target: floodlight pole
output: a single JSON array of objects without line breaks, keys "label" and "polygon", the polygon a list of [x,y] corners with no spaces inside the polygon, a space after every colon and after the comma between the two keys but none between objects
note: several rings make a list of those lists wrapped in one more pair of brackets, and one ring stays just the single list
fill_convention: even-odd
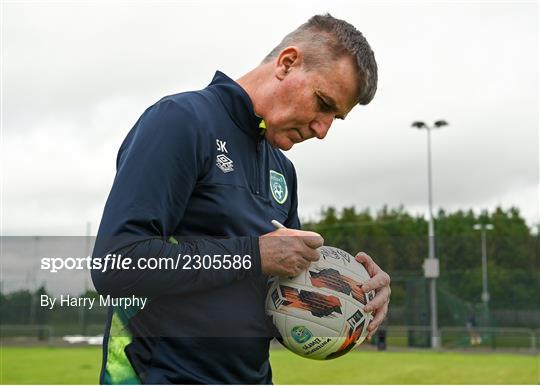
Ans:
[{"label": "floodlight pole", "polygon": [[481,239],[482,261],[482,293],[481,298],[485,305],[487,310],[490,298],[488,288],[487,262],[486,231],[495,229],[492,224],[474,224],[473,229],[481,232]]},{"label": "floodlight pole", "polygon": [[432,177],[431,154],[431,130],[436,129],[449,124],[443,120],[439,120],[434,123],[433,127],[428,126],[424,122],[418,121],[413,122],[412,127],[419,129],[426,129],[427,133],[428,179],[428,210],[429,214],[428,227],[428,258],[424,263],[424,267],[425,277],[430,279],[430,298],[431,320],[431,348],[439,348],[441,344],[438,328],[437,297],[437,285],[436,281],[439,275],[439,262],[435,255],[435,237],[432,204]]}]

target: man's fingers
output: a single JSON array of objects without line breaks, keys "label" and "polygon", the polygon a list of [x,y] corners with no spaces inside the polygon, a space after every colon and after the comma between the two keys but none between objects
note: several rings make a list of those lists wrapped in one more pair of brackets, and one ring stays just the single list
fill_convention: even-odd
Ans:
[{"label": "man's fingers", "polygon": [[376,291],[376,296],[364,307],[364,311],[373,312],[373,319],[370,323],[368,329],[368,334],[367,339],[371,339],[387,315],[391,291],[390,287],[391,277],[377,265],[370,256],[363,252],[359,252],[355,257],[357,261],[361,263],[366,269],[371,278],[361,285],[362,291],[367,292],[374,290]]},{"label": "man's fingers", "polygon": [[281,236],[302,237],[308,237],[321,238],[323,237],[319,234],[315,232],[311,231],[306,231],[294,229],[286,228],[280,228],[268,234],[273,234],[277,236]]},{"label": "man's fingers", "polygon": [[302,270],[306,270],[309,266],[311,262],[305,258],[301,258],[303,259],[300,259],[298,266],[300,266]]},{"label": "man's fingers", "polygon": [[381,271],[380,267],[376,264],[370,256],[363,252],[359,252],[355,257],[358,262],[362,263],[368,272],[371,277],[375,276],[377,272]]},{"label": "man's fingers", "polygon": [[373,311],[374,318],[373,319],[368,327],[368,339],[370,339],[375,333],[380,325],[386,317],[388,311],[390,296],[391,291],[389,286],[387,286],[378,291],[377,295],[364,308],[365,311]]},{"label": "man's fingers", "polygon": [[301,239],[309,248],[315,249],[324,245],[324,241],[323,237],[319,234],[315,232],[311,231],[305,231],[293,229],[283,228],[274,231],[268,234],[274,236],[284,236],[297,237]]},{"label": "man's fingers", "polygon": [[324,241],[323,237],[314,232],[304,232],[307,233],[312,233],[312,235],[308,235],[304,236],[301,237],[303,242],[309,247],[313,249],[319,248],[320,247],[324,245]]},{"label": "man's fingers", "polygon": [[387,314],[388,310],[388,303],[385,303],[384,306],[377,310],[372,321],[370,323],[368,327],[368,331],[369,331],[368,335],[369,337],[373,336],[377,329],[381,324],[384,320]]},{"label": "man's fingers", "polygon": [[390,301],[390,296],[391,292],[390,287],[387,286],[378,291],[375,297],[368,303],[365,305],[364,310],[368,312],[378,310]]},{"label": "man's fingers", "polygon": [[320,258],[318,251],[307,246],[304,246],[304,247],[301,253],[304,259],[307,260],[308,265],[313,261],[318,261]]},{"label": "man's fingers", "polygon": [[300,263],[298,266],[297,264],[295,271],[293,272],[293,276],[296,276],[301,275],[299,274],[305,270],[305,266],[304,268]]},{"label": "man's fingers", "polygon": [[362,291],[367,292],[388,286],[390,285],[391,281],[390,276],[386,273],[383,271],[379,271],[378,273],[362,284]]},{"label": "man's fingers", "polygon": [[280,228],[272,232],[263,235],[259,237],[259,245],[261,257],[261,266],[263,274],[272,275],[276,275],[288,277],[297,275],[308,268],[311,262],[320,260],[320,256],[316,248],[323,245],[324,239],[318,234],[314,232],[297,230],[284,228]]}]

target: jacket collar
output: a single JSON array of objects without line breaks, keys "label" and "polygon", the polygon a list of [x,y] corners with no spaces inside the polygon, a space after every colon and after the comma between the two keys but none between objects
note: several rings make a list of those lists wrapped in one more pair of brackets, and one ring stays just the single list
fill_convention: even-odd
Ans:
[{"label": "jacket collar", "polygon": [[262,118],[256,116],[254,110],[252,102],[246,91],[236,82],[220,71],[217,71],[207,89],[216,94],[225,106],[232,119],[240,129],[249,135],[255,138],[259,138],[260,128]]}]

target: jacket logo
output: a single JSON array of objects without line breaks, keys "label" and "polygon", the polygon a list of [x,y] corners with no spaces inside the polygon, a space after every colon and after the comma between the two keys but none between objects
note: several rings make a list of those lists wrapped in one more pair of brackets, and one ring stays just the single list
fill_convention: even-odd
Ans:
[{"label": "jacket logo", "polygon": [[223,140],[216,139],[216,141],[217,151],[221,152],[228,153],[227,149],[226,148],[226,141],[221,141]]},{"label": "jacket logo", "polygon": [[[234,171],[233,161],[224,154],[218,154],[216,158],[216,166],[224,173],[228,173]],[[216,138],[216,142],[217,152],[228,153],[226,146],[226,142]]]},{"label": "jacket logo", "polygon": [[270,187],[272,195],[276,202],[282,205],[286,200],[288,196],[288,190],[285,178],[283,175],[273,170],[270,170]]},{"label": "jacket logo", "polygon": [[223,173],[228,173],[234,171],[233,165],[233,161],[229,158],[223,154],[219,154],[216,158],[216,164],[218,168],[220,168]]}]

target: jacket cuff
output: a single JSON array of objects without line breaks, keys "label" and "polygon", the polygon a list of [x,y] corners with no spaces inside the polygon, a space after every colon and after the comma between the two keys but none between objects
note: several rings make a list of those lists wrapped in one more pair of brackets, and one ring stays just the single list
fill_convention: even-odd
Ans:
[{"label": "jacket cuff", "polygon": [[262,274],[261,259],[259,244],[259,236],[250,236],[249,239],[251,249],[250,254],[252,261],[252,265],[249,271],[249,276],[257,276]]}]

